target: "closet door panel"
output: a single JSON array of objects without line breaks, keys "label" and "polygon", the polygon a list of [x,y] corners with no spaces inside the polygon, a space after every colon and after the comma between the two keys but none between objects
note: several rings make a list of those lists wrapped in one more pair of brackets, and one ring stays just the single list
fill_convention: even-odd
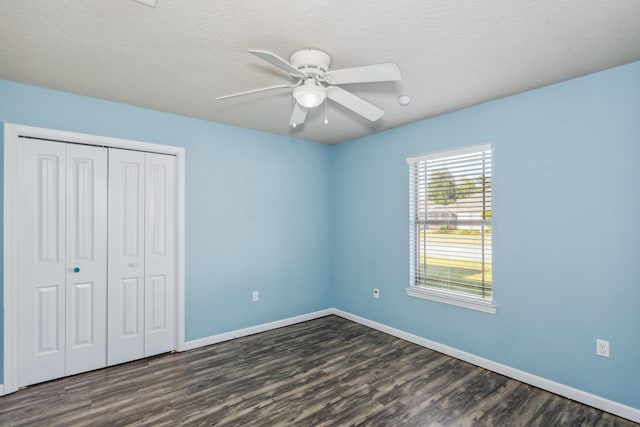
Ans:
[{"label": "closet door panel", "polygon": [[70,375],[106,366],[107,350],[107,158],[107,148],[67,144],[66,223],[67,256],[66,273],[66,374]]},{"label": "closet door panel", "polygon": [[26,139],[19,144],[19,176],[20,202],[19,206],[20,226],[19,262],[20,278],[18,295],[19,301],[19,320],[20,324],[18,380],[19,387],[60,377],[65,375],[65,212],[64,194],[66,161],[65,144]]},{"label": "closet door panel", "polygon": [[175,165],[176,161],[175,156],[147,153],[145,170],[146,178],[145,197],[146,201],[145,224],[145,263],[146,267],[145,288],[145,357],[176,349],[175,330],[175,227]]},{"label": "closet door panel", "polygon": [[109,149],[109,245],[108,300],[108,364],[112,365],[144,357],[144,313],[145,231],[144,222],[145,208],[144,203],[145,153],[116,149]]}]

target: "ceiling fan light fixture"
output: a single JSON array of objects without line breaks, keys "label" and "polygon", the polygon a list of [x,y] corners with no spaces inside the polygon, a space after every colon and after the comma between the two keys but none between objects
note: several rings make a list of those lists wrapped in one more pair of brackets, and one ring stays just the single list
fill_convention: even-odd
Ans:
[{"label": "ceiling fan light fixture", "polygon": [[314,108],[319,106],[327,98],[326,89],[322,86],[318,84],[312,79],[306,79],[303,85],[299,86],[294,89],[294,97],[297,103],[303,107],[308,108]]}]

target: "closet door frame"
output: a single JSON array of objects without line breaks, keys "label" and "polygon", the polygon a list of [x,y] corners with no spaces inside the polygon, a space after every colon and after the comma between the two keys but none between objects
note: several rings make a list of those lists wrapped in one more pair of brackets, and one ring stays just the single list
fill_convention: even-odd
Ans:
[{"label": "closet door frame", "polygon": [[177,351],[185,351],[184,273],[185,235],[185,199],[185,148],[171,146],[43,128],[5,123],[4,128],[4,298],[4,384],[0,386],[0,395],[11,393],[18,390],[18,341],[19,337],[18,306],[19,264],[18,251],[19,235],[18,230],[19,218],[18,205],[20,189],[18,187],[18,148],[21,138],[30,138],[113,148],[125,149],[171,155],[176,156],[176,188],[175,201],[176,207],[175,262],[176,304],[175,308],[176,320],[175,326]]}]

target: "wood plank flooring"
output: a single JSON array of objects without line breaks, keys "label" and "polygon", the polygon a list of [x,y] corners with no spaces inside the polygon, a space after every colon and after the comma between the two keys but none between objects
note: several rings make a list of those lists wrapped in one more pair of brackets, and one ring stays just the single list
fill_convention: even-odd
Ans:
[{"label": "wood plank flooring", "polygon": [[36,385],[0,398],[0,426],[104,426],[138,425],[161,426],[190,425],[247,426],[539,426],[638,426],[632,422],[505,377],[335,316],[330,316],[182,353],[163,355]]}]

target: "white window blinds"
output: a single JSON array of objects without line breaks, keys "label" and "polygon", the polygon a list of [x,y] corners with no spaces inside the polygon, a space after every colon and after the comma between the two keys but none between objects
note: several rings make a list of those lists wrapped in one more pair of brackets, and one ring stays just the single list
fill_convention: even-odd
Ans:
[{"label": "white window blinds", "polygon": [[491,228],[492,203],[491,180],[491,145],[482,145],[421,156],[408,159],[410,170],[410,286],[479,298],[489,302],[492,298],[492,251]]}]

